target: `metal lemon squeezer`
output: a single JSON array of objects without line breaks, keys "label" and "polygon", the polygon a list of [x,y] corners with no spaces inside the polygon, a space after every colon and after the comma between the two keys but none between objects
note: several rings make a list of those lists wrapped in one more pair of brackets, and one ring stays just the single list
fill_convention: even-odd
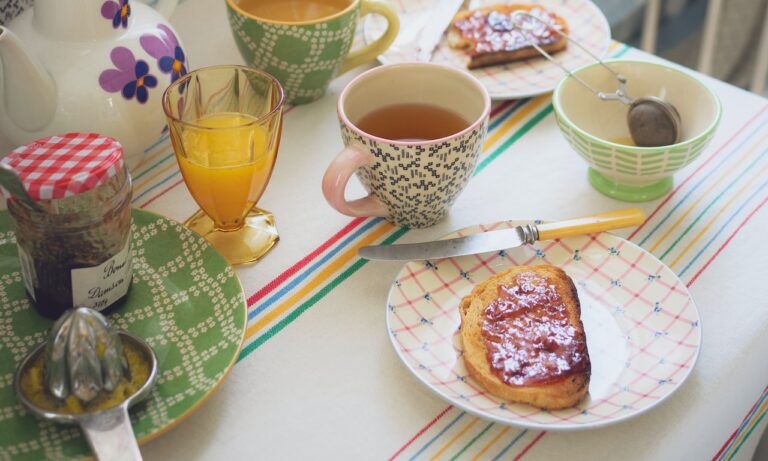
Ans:
[{"label": "metal lemon squeezer", "polygon": [[[124,331],[117,331],[111,328],[106,318],[98,312],[85,306],[66,311],[52,326],[46,343],[40,345],[25,357],[16,371],[14,382],[16,394],[20,402],[32,412],[41,418],[67,424],[79,424],[96,458],[100,460],[140,460],[141,456],[128,414],[128,408],[147,396],[157,379],[157,359],[151,347],[140,338]],[[102,410],[71,413],[41,407],[28,395],[29,389],[24,389],[22,379],[40,359],[44,353],[43,392],[61,402],[74,396],[85,407],[100,395],[113,392],[122,380],[130,378],[131,371],[123,347],[129,345],[147,363],[149,370],[146,380],[137,391],[114,406]]]},{"label": "metal lemon squeezer", "polygon": [[[548,60],[557,66],[591,92],[603,101],[619,101],[629,106],[627,117],[627,123],[632,139],[637,146],[644,147],[656,147],[674,144],[680,141],[681,135],[681,118],[676,108],[669,102],[654,96],[646,96],[634,99],[628,95],[626,88],[627,78],[612,69],[598,57],[579,42],[574,40],[550,23],[530,13],[523,11],[517,11],[512,14],[512,25],[529,39],[529,44]],[[531,35],[532,23],[521,23],[520,16],[531,18],[544,25],[581,49],[607,70],[614,75],[618,83],[618,89],[614,92],[608,93],[600,91],[565,67],[535,42]]]}]

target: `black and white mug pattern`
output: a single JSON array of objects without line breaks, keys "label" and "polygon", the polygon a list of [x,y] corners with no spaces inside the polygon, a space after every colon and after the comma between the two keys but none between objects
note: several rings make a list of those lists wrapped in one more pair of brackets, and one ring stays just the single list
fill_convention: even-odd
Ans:
[{"label": "black and white mug pattern", "polygon": [[19,15],[26,9],[32,6],[34,0],[0,0],[0,26],[9,24],[11,20],[12,20]]},{"label": "black and white mug pattern", "polygon": [[444,217],[448,210],[462,191],[473,174],[487,131],[487,119],[470,131],[445,141],[421,145],[409,145],[381,142],[359,134],[341,122],[341,131],[344,144],[370,154],[375,159],[370,165],[359,168],[356,173],[363,186],[386,206],[388,213],[387,219],[397,225],[416,228],[431,226]]}]

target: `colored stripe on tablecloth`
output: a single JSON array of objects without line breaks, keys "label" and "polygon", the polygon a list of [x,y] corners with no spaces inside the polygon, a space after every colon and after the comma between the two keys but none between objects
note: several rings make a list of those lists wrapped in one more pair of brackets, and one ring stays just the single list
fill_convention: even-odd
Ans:
[{"label": "colored stripe on tablecloth", "polygon": [[763,420],[768,412],[768,385],[760,397],[755,403],[743,420],[739,427],[734,431],[730,437],[712,459],[714,461],[724,461],[731,460],[739,451],[744,443]]},{"label": "colored stripe on tablecloth", "polygon": [[[503,456],[521,439],[527,434],[528,430],[522,430],[515,436],[511,440],[491,461],[497,461],[503,459]],[[488,449],[496,443],[500,437],[498,437],[491,440],[483,449],[484,451],[480,452],[473,460],[477,459],[484,454],[486,449]],[[512,429],[509,427],[505,427],[505,430],[500,433],[500,436],[502,436]]]},{"label": "colored stripe on tablecloth", "polygon": [[[653,221],[655,217],[660,211],[665,209],[665,205],[676,196],[689,180],[698,177],[697,174],[712,161],[716,158],[721,157],[721,151],[728,146],[745,131],[751,127],[751,137],[757,131],[752,123],[768,110],[768,106],[766,106],[754,115],[740,128],[722,145],[717,149],[704,161],[687,177],[675,187],[673,191],[659,204],[655,210],[648,215],[645,222],[633,231],[629,238],[632,239],[642,231],[648,223]],[[658,222],[648,235],[639,242],[641,245],[645,244],[646,240],[661,227],[686,199],[687,200],[700,184],[698,184],[690,190],[685,195],[682,200],[669,210],[668,214]],[[703,178],[698,181],[700,183],[708,178],[713,173],[709,173]],[[731,154],[720,160],[719,166],[721,166]],[[741,141],[741,145],[747,141],[748,137]]]},{"label": "colored stripe on tablecloth", "polygon": [[[722,250],[768,200],[768,138],[764,137],[764,129],[768,124],[768,105],[747,121],[745,125],[681,182],[668,199],[663,201],[641,226],[629,238],[647,248],[653,246],[664,261],[690,286]],[[520,459],[541,440],[545,432],[512,428],[500,437],[488,437],[487,447],[477,441],[483,436],[468,430],[462,438],[433,437],[442,430],[442,425],[439,421],[423,431],[421,436],[409,442],[408,446],[400,449],[396,459],[427,459],[438,450],[449,453],[444,444],[450,444],[454,453],[462,452],[468,455],[475,455],[467,444],[472,443],[478,451],[483,451],[483,458],[502,459]],[[768,404],[762,401],[748,417],[723,449],[722,453],[735,453],[764,417]],[[459,409],[451,407],[440,421],[451,420],[465,413]],[[534,437],[528,444],[519,444],[519,439]],[[665,241],[669,235],[678,235],[685,234],[672,241]],[[460,431],[469,426],[467,422],[454,430]],[[698,193],[696,200],[692,200],[694,190]],[[689,220],[677,218],[682,215],[689,216]]]},{"label": "colored stripe on tablecloth", "polygon": [[488,423],[485,427],[466,444],[458,451],[451,457],[449,461],[454,461],[458,459],[462,455],[479,439],[484,435],[492,428],[494,427],[494,423]]},{"label": "colored stripe on tablecloth", "polygon": [[444,416],[447,412],[453,408],[452,406],[448,406],[441,412],[431,421],[424,427],[413,436],[404,446],[390,457],[387,461],[391,461],[394,459],[415,440],[422,435],[422,433],[429,429],[433,425]]},{"label": "colored stripe on tablecloth", "polygon": [[[246,345],[240,355],[240,360],[296,318],[323,297],[351,274],[364,265],[364,260],[357,258],[357,251],[360,247],[377,243],[391,243],[405,233],[406,229],[397,229],[389,223],[382,223],[382,225],[374,227],[371,231],[356,241],[351,248],[346,248],[338,257],[322,267],[314,278],[298,288],[283,301],[272,309],[266,311],[254,320],[249,321],[246,330]],[[250,341],[258,333],[262,335]],[[330,284],[323,285],[327,280],[331,280]],[[305,302],[298,304],[308,297]],[[337,273],[341,275],[333,278]]]},{"label": "colored stripe on tablecloth", "polygon": [[[321,268],[342,250],[359,238],[368,231],[377,225],[383,222],[383,218],[372,218],[374,219],[361,220],[364,224],[356,229],[348,236],[334,247],[331,246],[335,243],[331,238],[319,248],[323,249],[318,254],[322,253],[325,249],[330,248],[319,260],[309,267],[307,271],[294,278],[288,283],[283,286],[274,294],[249,311],[248,316],[249,321],[253,320],[260,314],[264,312],[277,301],[287,294],[304,280],[310,274]],[[260,297],[255,295],[249,299],[249,305],[253,305]]]},{"label": "colored stripe on tablecloth", "polygon": [[180,174],[178,168],[170,143],[166,134],[161,141],[153,147],[147,150],[146,157],[132,174],[133,188],[133,197],[132,201],[134,205],[147,206],[142,202],[158,197],[166,192],[164,187],[175,178],[179,178]]},{"label": "colored stripe on tablecloth", "polygon": [[295,274],[302,268],[333,245],[340,239],[367,220],[361,217],[354,219],[337,233],[297,263],[264,286],[247,299],[248,305],[252,305],[264,297],[272,291],[277,288],[289,278]]},{"label": "colored stripe on tablecloth", "polygon": [[[442,455],[450,446],[454,442],[459,439],[464,435],[468,433],[479,420],[479,418],[472,418],[464,428],[462,428],[455,434],[434,454],[430,457],[430,461],[438,460]],[[479,436],[475,436],[470,440],[476,440]],[[470,436],[472,435],[470,432]]]}]

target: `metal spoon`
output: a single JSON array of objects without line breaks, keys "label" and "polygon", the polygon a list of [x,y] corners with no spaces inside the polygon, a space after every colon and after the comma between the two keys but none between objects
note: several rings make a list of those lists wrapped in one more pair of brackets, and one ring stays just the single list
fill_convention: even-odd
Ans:
[{"label": "metal spoon", "polygon": [[[630,106],[627,116],[627,122],[630,133],[635,144],[641,147],[656,147],[674,144],[680,141],[681,133],[681,118],[676,108],[669,102],[657,97],[649,96],[633,99],[627,93],[626,88],[627,78],[612,69],[580,43],[574,40],[548,22],[526,11],[516,11],[512,16],[512,25],[528,36],[530,45],[551,62],[561,68],[568,76],[573,78],[603,101],[618,100]],[[532,18],[579,47],[615,76],[619,83],[619,88],[613,93],[601,92],[553,59],[551,55],[538,45],[530,34],[531,23],[521,25],[517,20],[521,16]]]},{"label": "metal spoon", "polygon": [[38,212],[47,212],[44,208],[29,195],[20,178],[16,170],[4,163],[0,161],[0,183],[7,191],[33,209]]},{"label": "metal spoon", "polygon": [[121,341],[132,344],[136,350],[140,351],[144,358],[150,365],[150,373],[145,383],[140,389],[117,406],[101,411],[73,414],[52,411],[39,407],[28,398],[21,386],[21,378],[28,368],[40,355],[45,353],[45,343],[38,346],[26,356],[17,369],[14,379],[14,386],[17,397],[24,406],[41,418],[67,424],[79,424],[92,451],[98,460],[133,461],[142,459],[129,417],[128,408],[145,398],[157,380],[158,365],[156,355],[150,346],[140,338],[124,331],[118,331]]}]

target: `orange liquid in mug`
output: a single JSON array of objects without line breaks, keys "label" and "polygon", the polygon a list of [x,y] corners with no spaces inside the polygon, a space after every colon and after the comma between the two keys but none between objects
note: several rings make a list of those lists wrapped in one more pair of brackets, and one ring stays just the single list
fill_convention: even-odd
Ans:
[{"label": "orange liquid in mug", "polygon": [[239,0],[238,5],[245,11],[257,17],[269,20],[285,22],[300,22],[317,20],[334,15],[344,10],[351,4],[351,0]]},{"label": "orange liquid in mug", "polygon": [[263,192],[269,179],[276,155],[277,143],[271,141],[266,129],[258,125],[241,126],[255,120],[252,116],[233,113],[221,113],[206,116],[197,120],[196,125],[220,130],[185,129],[181,137],[183,155],[178,155],[179,165],[187,186],[198,205],[222,229],[241,227],[244,216],[255,204]]},{"label": "orange liquid in mug", "polygon": [[412,103],[410,104],[398,104],[377,109],[363,116],[355,125],[364,132],[385,139],[399,141],[425,141],[438,139],[453,135],[466,129],[470,124],[458,114],[452,111],[432,105]]}]

